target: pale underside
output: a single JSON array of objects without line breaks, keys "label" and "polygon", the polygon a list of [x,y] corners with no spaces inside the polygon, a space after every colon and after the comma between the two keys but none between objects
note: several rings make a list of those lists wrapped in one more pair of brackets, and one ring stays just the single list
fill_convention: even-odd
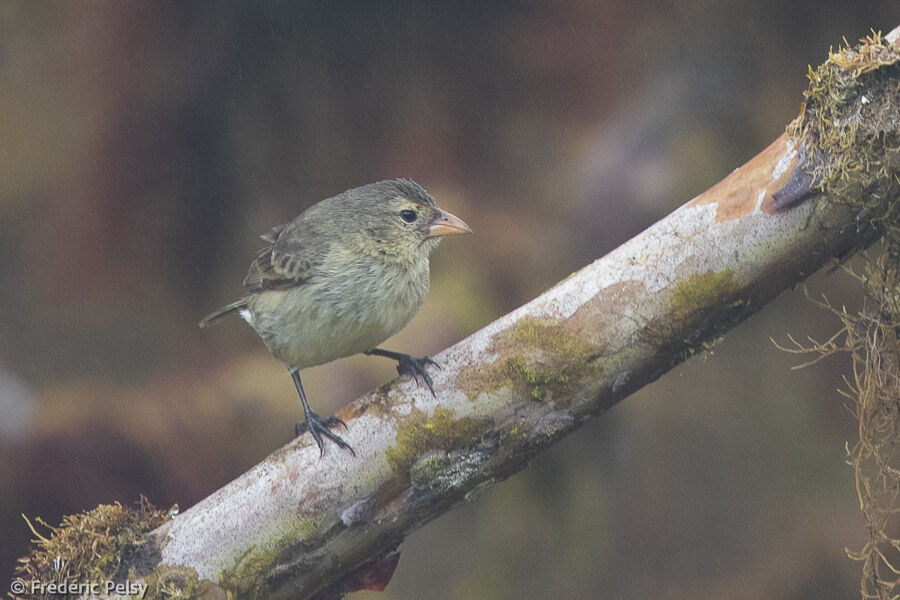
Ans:
[{"label": "pale underside", "polygon": [[317,365],[372,349],[402,329],[418,311],[429,289],[428,256],[421,257],[425,268],[411,269],[405,266],[357,261],[325,277],[315,277],[294,287],[262,291],[248,296],[248,308],[241,311],[241,315],[258,333],[271,353],[290,367],[301,368]]}]

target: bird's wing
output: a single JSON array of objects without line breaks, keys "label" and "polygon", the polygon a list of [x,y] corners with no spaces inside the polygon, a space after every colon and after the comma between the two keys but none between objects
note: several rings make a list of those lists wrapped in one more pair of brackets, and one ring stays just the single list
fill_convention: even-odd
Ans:
[{"label": "bird's wing", "polygon": [[287,224],[276,227],[270,232],[261,236],[265,240],[271,243],[262,249],[251,265],[242,285],[249,291],[257,291],[288,288],[301,284],[308,279],[313,269],[320,259],[321,251],[310,246],[308,240],[316,237],[303,219],[298,219]]}]

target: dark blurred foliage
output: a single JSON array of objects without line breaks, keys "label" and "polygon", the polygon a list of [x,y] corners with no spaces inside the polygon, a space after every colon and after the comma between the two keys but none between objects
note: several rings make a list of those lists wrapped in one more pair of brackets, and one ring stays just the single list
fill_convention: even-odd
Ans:
[{"label": "dark blurred foliage", "polygon": [[[8,573],[30,537],[20,512],[56,523],[62,515],[116,500],[132,503],[142,492],[159,505],[194,503],[287,441],[300,412],[289,378],[249,329],[237,322],[200,333],[195,324],[204,313],[235,298],[259,234],[320,199],[364,182],[403,175],[417,179],[477,232],[445,243],[434,255],[432,292],[418,318],[387,347],[432,354],[523,302],[646,227],[747,160],[777,136],[798,111],[808,63],[820,63],[829,47],[900,23],[897,0],[764,2],[534,0],[530,2],[108,2],[0,4],[0,502],[0,566]],[[708,357],[696,357],[540,456],[530,468],[410,537],[385,598],[846,598],[855,595],[857,567],[842,552],[863,540],[850,470],[841,462],[855,426],[835,391],[845,364],[839,358],[807,371],[789,371],[793,358],[774,351],[768,337],[827,335],[837,324],[792,292],[734,331]],[[394,375],[389,361],[355,357],[304,373],[313,403],[327,413]],[[839,303],[855,301],[854,291],[842,276],[817,275],[811,285]]]}]

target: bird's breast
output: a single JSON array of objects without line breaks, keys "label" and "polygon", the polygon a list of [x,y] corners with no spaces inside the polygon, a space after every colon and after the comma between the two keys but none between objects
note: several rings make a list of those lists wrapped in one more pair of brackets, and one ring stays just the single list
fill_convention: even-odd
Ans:
[{"label": "bird's breast", "polygon": [[252,296],[249,303],[250,323],[263,339],[270,351],[290,366],[301,368],[315,365],[358,353],[375,347],[404,327],[419,309],[430,286],[427,260],[424,270],[400,268],[371,263],[356,263],[339,271],[325,272],[296,287],[283,290],[268,290]]}]

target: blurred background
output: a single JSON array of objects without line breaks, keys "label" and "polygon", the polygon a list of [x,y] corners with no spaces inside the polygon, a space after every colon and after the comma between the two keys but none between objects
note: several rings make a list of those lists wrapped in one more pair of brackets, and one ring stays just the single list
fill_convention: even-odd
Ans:
[{"label": "blurred background", "polygon": [[[433,289],[416,319],[385,347],[422,355],[437,352],[519,305],[653,223],[745,162],[781,133],[799,109],[808,64],[822,62],[829,47],[900,23],[897,0],[851,3],[835,0],[654,1],[534,0],[527,2],[118,2],[0,3],[0,568],[10,575],[30,536],[20,513],[49,521],[114,500],[132,504],[142,492],[158,505],[189,507],[290,440],[301,411],[289,377],[249,328],[237,320],[202,332],[195,325],[204,314],[240,296],[242,278],[264,232],[322,198],[370,181],[397,176],[413,177],[474,228],[476,235],[446,241],[432,257]],[[410,536],[386,593],[357,593],[351,598],[522,599],[555,597],[844,599],[858,595],[858,566],[843,554],[865,539],[843,443],[855,440],[856,426],[836,391],[848,362],[839,357],[800,372],[789,367],[803,360],[774,350],[769,338],[829,336],[838,324],[793,291],[732,332],[707,356],[695,357],[536,458],[529,468]],[[390,360],[356,357],[303,372],[309,395],[324,415],[397,375]],[[819,275],[809,282],[812,290],[853,306],[857,293],[844,275]]]}]

